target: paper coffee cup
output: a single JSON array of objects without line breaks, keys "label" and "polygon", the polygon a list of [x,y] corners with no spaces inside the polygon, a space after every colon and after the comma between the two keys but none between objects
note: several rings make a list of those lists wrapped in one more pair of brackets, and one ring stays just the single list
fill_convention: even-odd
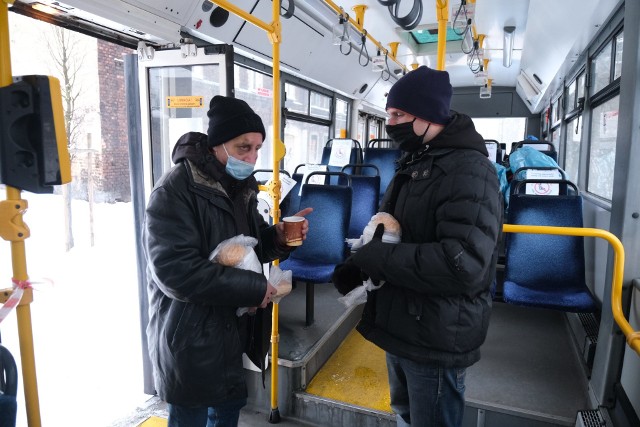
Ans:
[{"label": "paper coffee cup", "polygon": [[284,217],[282,220],[284,224],[285,241],[288,246],[298,246],[302,245],[302,228],[304,220],[304,217],[300,216],[292,216],[288,217]]}]

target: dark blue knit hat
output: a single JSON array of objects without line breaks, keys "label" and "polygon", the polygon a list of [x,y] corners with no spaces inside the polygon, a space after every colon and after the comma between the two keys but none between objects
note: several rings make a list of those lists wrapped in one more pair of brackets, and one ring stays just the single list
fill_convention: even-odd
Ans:
[{"label": "dark blue knit hat", "polygon": [[236,137],[246,133],[255,132],[261,133],[264,141],[266,135],[264,126],[261,119],[251,108],[245,101],[239,99],[217,95],[213,97],[210,103],[210,108],[207,114],[209,118],[208,135],[208,144],[210,148],[224,143]]},{"label": "dark blue knit hat", "polygon": [[452,87],[450,83],[448,72],[435,70],[425,66],[421,66],[411,71],[402,77],[393,85],[388,94],[386,108],[395,108],[427,121],[438,124],[445,125],[449,122],[450,104],[452,93]]}]

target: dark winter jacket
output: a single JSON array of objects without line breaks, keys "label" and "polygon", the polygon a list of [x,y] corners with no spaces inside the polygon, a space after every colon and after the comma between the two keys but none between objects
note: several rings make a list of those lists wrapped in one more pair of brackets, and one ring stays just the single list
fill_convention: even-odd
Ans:
[{"label": "dark winter jacket", "polygon": [[491,308],[490,285],[494,279],[497,256],[497,245],[502,224],[502,205],[496,171],[488,159],[483,137],[476,132],[470,117],[460,114],[453,114],[450,122],[425,149],[401,160],[401,167],[386,191],[381,210],[391,213],[401,224],[402,240],[398,245],[375,242],[366,255],[357,257],[357,264],[375,280],[386,280],[379,290],[370,292],[358,330],[365,337],[389,353],[423,363],[435,363],[449,367],[467,367],[480,359],[479,348],[486,338]]},{"label": "dark winter jacket", "polygon": [[[242,233],[258,238],[259,244],[254,248],[261,262],[267,262],[279,257],[286,258],[288,250],[275,244],[275,227],[269,227],[257,211],[256,181],[251,177],[243,181],[236,181],[224,173],[224,168],[206,149],[207,135],[191,132],[179,140],[173,155],[174,167],[161,177],[150,196],[147,208],[143,236],[143,244],[148,265],[149,322],[147,330],[149,352],[154,371],[154,382],[159,397],[169,403],[186,406],[210,406],[247,396],[242,360],[244,347],[246,315],[241,318],[236,317],[237,307],[254,307],[260,304],[266,292],[267,281],[261,273],[222,266],[207,259],[220,242]],[[243,213],[236,205],[244,206]]]}]

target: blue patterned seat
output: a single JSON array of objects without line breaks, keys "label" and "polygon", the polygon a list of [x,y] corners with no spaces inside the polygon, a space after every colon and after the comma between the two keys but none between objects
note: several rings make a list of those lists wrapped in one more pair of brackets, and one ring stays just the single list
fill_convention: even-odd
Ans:
[{"label": "blue patterned seat", "polygon": [[[507,303],[573,312],[595,312],[597,308],[596,301],[585,283],[585,263],[583,237],[521,233],[508,233],[505,238],[505,275],[503,293],[503,299]],[[573,183],[565,182],[575,189],[575,193],[555,196],[547,196],[520,194],[518,187],[511,196],[508,223],[520,225],[535,225],[577,227],[583,227],[582,206],[582,199]],[[526,180],[517,184],[519,188],[532,181]],[[537,180],[534,182],[557,182]]]},{"label": "blue patterned seat", "polygon": [[[395,174],[396,168],[396,162],[401,156],[401,150],[394,148],[386,148],[368,147],[364,154],[363,163],[366,164],[373,164],[378,168],[380,177],[380,183],[379,200],[381,200],[391,180]],[[371,170],[363,170],[363,174],[371,174]]]},{"label": "blue patterned seat", "polygon": [[306,216],[310,225],[307,237],[302,246],[293,251],[287,260],[283,261],[279,266],[284,270],[291,270],[294,282],[301,282],[306,284],[306,325],[310,326],[314,320],[314,284],[319,283],[329,283],[333,272],[336,265],[344,261],[347,254],[346,240],[351,211],[352,195],[352,190],[349,176],[340,172],[313,172],[307,176],[307,180],[314,175],[323,175],[341,177],[346,180],[347,185],[324,185],[303,183],[300,201],[300,208],[313,207],[313,212]]},{"label": "blue patterned seat", "polygon": [[[378,174],[378,169],[375,165],[362,163],[361,165],[346,165],[342,168],[342,172],[351,174],[351,184],[353,191],[353,195],[351,213],[347,238],[357,239],[361,236],[363,230],[373,215],[377,212],[379,203],[380,183],[380,177]],[[346,178],[340,177],[338,183],[346,186]],[[360,170],[361,175],[355,175],[356,167]],[[373,171],[373,176],[368,175],[369,170]]]}]

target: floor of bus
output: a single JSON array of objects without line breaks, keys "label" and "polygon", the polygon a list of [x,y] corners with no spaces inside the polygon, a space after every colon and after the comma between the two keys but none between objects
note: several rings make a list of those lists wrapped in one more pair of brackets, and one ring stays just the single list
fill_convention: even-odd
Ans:
[{"label": "floor of bus", "polygon": [[[564,314],[557,311],[520,307],[497,302],[494,306],[487,340],[481,349],[482,359],[467,370],[465,397],[469,408],[498,412],[524,418],[534,423],[539,422],[543,425],[574,425],[577,410],[588,409],[587,382],[584,368],[575,351]],[[389,406],[387,376],[383,352],[363,339],[352,329],[338,348],[323,365],[302,393],[308,398],[315,396],[327,401],[369,410],[388,420],[392,418]],[[304,326],[305,288],[299,287],[280,303],[280,347],[281,371],[283,364],[292,366],[304,359],[309,352],[315,351],[328,335],[335,333],[335,323],[344,319],[345,308],[336,299],[340,296],[331,285],[315,285],[315,323],[310,327]],[[138,426],[147,427],[166,426],[166,407],[155,397],[128,419],[112,425],[112,427]],[[253,407],[242,410],[240,426],[268,425],[269,403],[262,409]],[[302,421],[292,414],[282,414],[281,426],[310,425],[311,420]],[[465,413],[465,425],[476,425],[475,419],[469,424]],[[263,393],[269,393],[269,379]]]}]

